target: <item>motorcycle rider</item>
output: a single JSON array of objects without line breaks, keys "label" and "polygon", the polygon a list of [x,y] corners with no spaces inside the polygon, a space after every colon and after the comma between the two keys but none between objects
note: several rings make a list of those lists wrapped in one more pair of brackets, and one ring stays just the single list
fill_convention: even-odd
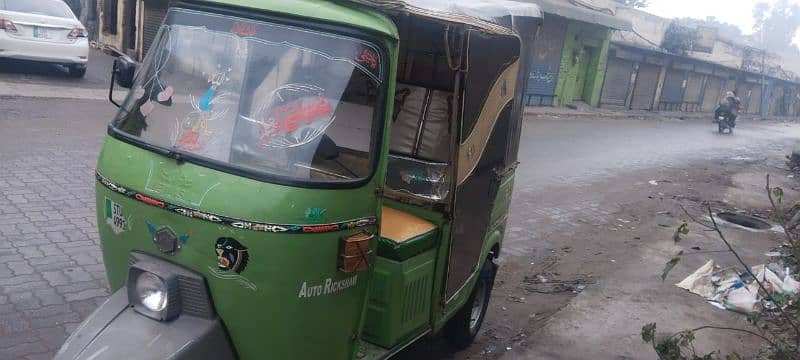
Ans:
[{"label": "motorcycle rider", "polygon": [[728,91],[724,99],[720,103],[715,112],[714,122],[718,122],[721,114],[725,113],[729,114],[731,121],[731,127],[735,127],[735,121],[738,116],[738,112],[741,106],[741,99],[737,95],[735,91]]}]

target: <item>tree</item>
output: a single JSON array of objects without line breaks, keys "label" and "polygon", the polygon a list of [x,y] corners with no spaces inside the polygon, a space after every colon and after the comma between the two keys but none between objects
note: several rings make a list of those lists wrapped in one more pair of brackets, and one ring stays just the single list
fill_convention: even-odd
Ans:
[{"label": "tree", "polygon": [[649,5],[648,0],[615,0],[616,2],[624,5],[629,7],[638,8],[644,8],[648,6]]},{"label": "tree", "polygon": [[769,51],[780,53],[784,53],[787,49],[797,50],[793,43],[793,39],[800,26],[800,5],[796,4],[792,4],[787,0],[779,0],[771,6],[765,2],[757,3],[753,9],[753,14],[755,22],[754,27],[754,39],[757,41]]},{"label": "tree", "polygon": [[716,28],[718,31],[719,35],[731,40],[741,38],[743,35],[738,26],[728,23],[723,22],[713,16],[709,16],[705,19],[687,18],[679,18],[674,20],[681,25],[693,28],[701,27],[702,26]]},{"label": "tree", "polygon": [[783,58],[783,66],[795,72],[800,72],[800,48],[792,42],[800,26],[800,5],[788,0],[778,0],[771,5],[763,1],[755,5],[752,12],[754,20],[753,34],[751,38],[752,42],[771,53],[777,54]]}]

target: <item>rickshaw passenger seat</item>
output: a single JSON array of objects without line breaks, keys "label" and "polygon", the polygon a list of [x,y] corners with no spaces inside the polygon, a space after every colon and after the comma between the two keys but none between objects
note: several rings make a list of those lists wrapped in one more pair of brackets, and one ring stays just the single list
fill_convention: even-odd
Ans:
[{"label": "rickshaw passenger seat", "polygon": [[409,213],[385,206],[383,205],[380,232],[380,237],[378,245],[378,255],[387,258],[398,261],[403,261],[434,247],[437,239],[437,225]]}]

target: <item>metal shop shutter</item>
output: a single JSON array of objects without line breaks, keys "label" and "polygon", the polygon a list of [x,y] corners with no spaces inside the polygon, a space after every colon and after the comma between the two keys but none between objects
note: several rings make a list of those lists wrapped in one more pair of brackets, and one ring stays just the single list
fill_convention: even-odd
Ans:
[{"label": "metal shop shutter", "polygon": [[721,100],[723,94],[721,93],[724,79],[714,76],[708,76],[706,83],[705,91],[703,96],[702,111],[707,112],[711,112],[715,110]]},{"label": "metal shop shutter", "polygon": [[684,92],[683,104],[683,110],[686,111],[695,112],[700,110],[701,97],[702,93],[704,75],[693,72],[688,73],[686,88]]},{"label": "metal shop shutter", "polygon": [[142,34],[143,43],[142,52],[142,57],[144,57],[154,41],[160,27],[166,16],[167,8],[167,1],[150,0],[150,1],[143,1],[144,8],[143,15],[144,16]]},{"label": "metal shop shutter", "polygon": [[761,102],[762,88],[760,84],[752,84],[752,90],[751,95],[749,99],[749,104],[747,107],[747,113],[752,114],[760,114]]},{"label": "metal shop shutter", "polygon": [[685,77],[685,71],[676,69],[668,69],[665,78],[660,99],[659,110],[665,110],[672,111],[679,110],[682,102],[683,94],[683,84]]},{"label": "metal shop shutter", "polygon": [[775,116],[781,116],[786,113],[785,98],[785,94],[784,87],[780,86],[774,86],[769,96],[769,100],[768,102],[769,106],[768,111],[768,115]]},{"label": "metal shop shutter", "polygon": [[633,69],[633,62],[617,58],[609,58],[601,96],[601,105],[612,107],[624,107],[630,87],[630,79]]},{"label": "metal shop shutter", "polygon": [[640,110],[652,110],[653,102],[658,82],[660,67],[656,65],[642,63],[640,65],[635,84],[631,105],[631,109]]},{"label": "metal shop shutter", "polygon": [[749,113],[749,106],[750,100],[753,90],[753,84],[748,82],[740,81],[737,85],[735,90],[737,94],[741,101],[741,108],[740,113]]},{"label": "metal shop shutter", "polygon": [[559,73],[567,26],[567,22],[563,19],[553,17],[552,21],[544,22],[541,30],[535,41],[533,48],[533,57],[527,87],[525,92],[527,105],[534,106],[548,106],[552,105]]}]

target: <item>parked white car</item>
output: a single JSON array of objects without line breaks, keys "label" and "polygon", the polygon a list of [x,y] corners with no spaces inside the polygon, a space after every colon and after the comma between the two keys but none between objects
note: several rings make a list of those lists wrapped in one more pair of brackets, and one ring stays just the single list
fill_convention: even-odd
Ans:
[{"label": "parked white car", "polygon": [[61,0],[0,0],[0,58],[8,58],[37,61],[61,64],[68,67],[70,75],[76,77],[83,77],[86,71],[89,53],[89,46],[87,36],[87,31],[68,6]]}]

